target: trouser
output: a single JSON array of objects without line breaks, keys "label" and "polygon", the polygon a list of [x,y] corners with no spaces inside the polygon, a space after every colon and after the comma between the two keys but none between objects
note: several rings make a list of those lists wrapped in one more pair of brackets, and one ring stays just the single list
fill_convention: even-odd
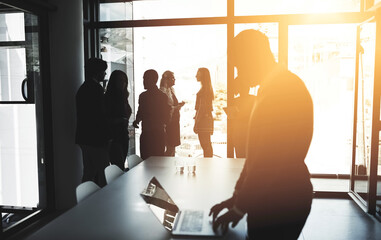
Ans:
[{"label": "trouser", "polygon": [[[255,215],[255,213],[248,215],[248,239],[260,240],[265,239],[290,240],[297,240],[302,231],[311,209],[311,203],[312,199],[300,197],[300,206],[298,209],[292,208],[288,210],[287,217],[281,221],[277,221],[278,216],[281,215],[285,216],[286,210],[278,214],[274,211],[273,213],[269,212],[269,216],[274,216],[272,221],[277,223],[263,225],[261,224],[263,221]],[[267,221],[270,219],[271,222],[271,217],[267,219]],[[303,194],[299,195],[303,197]],[[289,201],[286,198],[285,201]]]},{"label": "trouser", "polygon": [[109,151],[110,163],[115,165],[119,167],[120,169],[124,171],[124,166],[128,151],[129,145],[128,136],[127,136],[123,138],[116,138],[111,140],[109,147]]},{"label": "trouser", "polygon": [[302,221],[276,226],[271,226],[251,229],[250,233],[249,231],[249,236],[247,236],[247,240],[266,240],[270,239],[283,240],[297,240],[302,231],[303,228],[305,223],[305,220],[300,220]]},{"label": "trouser", "polygon": [[165,137],[164,128],[163,130],[153,131],[143,131],[140,137],[140,154],[142,159],[144,160],[151,156],[164,156],[165,148]]},{"label": "trouser", "polygon": [[213,157],[213,150],[211,142],[211,134],[207,132],[202,132],[198,133],[198,136],[200,144],[203,150],[203,153],[204,157]]},{"label": "trouser", "polygon": [[83,161],[83,173],[82,182],[90,181],[94,182],[101,187],[106,186],[106,181],[105,177],[104,170],[109,163],[109,158],[107,148],[107,146],[100,147],[96,147],[87,145],[79,145],[82,151]]}]

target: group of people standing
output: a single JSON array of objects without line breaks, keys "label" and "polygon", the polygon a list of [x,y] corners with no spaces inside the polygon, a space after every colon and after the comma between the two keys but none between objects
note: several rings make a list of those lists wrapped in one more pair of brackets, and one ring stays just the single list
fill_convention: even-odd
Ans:
[{"label": "group of people standing", "polygon": [[[105,92],[101,84],[104,80],[107,68],[107,62],[97,58],[92,58],[87,61],[85,68],[86,77],[84,82],[80,87],[76,96],[77,124],[76,137],[75,141],[81,148],[83,160],[83,173],[82,182],[93,181],[102,187],[106,184],[104,169],[110,164],[117,165],[120,169],[125,170],[125,162],[129,147],[129,120],[132,114],[132,109],[128,102],[128,76],[122,71],[116,70],[111,73]],[[144,92],[140,94],[137,114],[133,125],[136,129],[142,121],[142,132],[140,138],[140,154],[142,159],[146,159],[151,156],[175,156],[175,147],[180,145],[180,110],[186,102],[179,102],[174,92],[175,78],[174,73],[170,71],[165,71],[160,81],[160,89],[157,85],[158,73],[151,68],[144,73],[143,78]],[[197,94],[194,132],[198,135],[205,157],[213,157],[213,151],[210,136],[213,132],[212,102],[214,97],[209,70],[205,68],[199,68],[195,79],[201,83],[201,89]]]},{"label": "group of people standing", "polygon": [[[146,91],[140,94],[138,105],[139,103],[136,119],[133,123],[134,128],[139,128],[138,124],[142,121],[142,133],[140,139],[140,151],[142,159],[146,159],[150,156],[175,156],[175,148],[180,145],[180,109],[184,106],[185,102],[179,102],[174,91],[175,79],[174,73],[170,71],[165,71],[162,75],[160,82],[160,89],[157,85],[159,76],[155,70],[151,69],[145,72],[143,76],[143,84]],[[204,157],[213,157],[213,150],[210,137],[213,132],[214,121],[212,114],[213,109],[212,104],[214,95],[208,68],[199,68],[197,72],[196,79],[201,83],[201,87],[197,95],[195,110],[196,110],[195,119],[194,132],[198,135],[200,143],[204,153]]]}]

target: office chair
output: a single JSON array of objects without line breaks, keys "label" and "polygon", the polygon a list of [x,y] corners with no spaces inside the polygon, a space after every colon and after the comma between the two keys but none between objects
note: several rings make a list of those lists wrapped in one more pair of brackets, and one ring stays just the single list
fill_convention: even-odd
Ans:
[{"label": "office chair", "polygon": [[128,167],[130,169],[131,169],[137,165],[141,162],[143,161],[143,159],[137,155],[135,154],[133,154],[127,157]]},{"label": "office chair", "polygon": [[77,186],[76,190],[76,194],[77,202],[78,203],[87,197],[95,192],[101,188],[98,185],[91,181],[86,181]]},{"label": "office chair", "polygon": [[105,176],[107,184],[111,183],[112,181],[118,177],[123,174],[123,172],[118,166],[114,165],[110,165],[106,167],[104,171],[105,172]]}]

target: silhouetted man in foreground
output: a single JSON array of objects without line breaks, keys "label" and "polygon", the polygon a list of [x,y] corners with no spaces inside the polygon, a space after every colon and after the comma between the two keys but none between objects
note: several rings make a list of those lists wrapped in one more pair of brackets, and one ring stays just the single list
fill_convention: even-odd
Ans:
[{"label": "silhouetted man in foreground", "polygon": [[146,159],[151,156],[164,156],[165,146],[165,124],[169,121],[170,108],[167,95],[160,90],[157,86],[158,74],[155,70],[151,69],[145,72],[143,76],[143,81],[145,92],[141,93],[139,97],[139,105],[136,119],[133,123],[134,128],[138,128],[139,121],[142,121],[142,133],[140,137],[140,153],[142,159]]},{"label": "silhouetted man in foreground", "polygon": [[108,164],[109,160],[108,156],[107,145],[108,141],[106,129],[106,118],[104,100],[104,92],[103,88],[99,83],[104,80],[107,63],[100,59],[92,58],[87,61],[85,68],[86,74],[85,81],[78,90],[76,97],[77,125],[76,138],[76,143],[81,147],[83,158],[83,173],[82,182],[89,181],[93,181],[102,187],[106,185],[104,169]]},{"label": "silhouetted man in foreground", "polygon": [[[245,30],[235,37],[233,43],[233,61],[238,73],[238,79],[245,81],[250,78],[254,85],[260,84],[258,96],[252,107],[252,112],[249,125],[247,143],[247,158],[234,192],[233,197],[214,206],[209,213],[213,215],[213,228],[226,227],[231,221],[233,228],[247,212],[248,238],[253,239],[297,239],[309,214],[312,200],[312,186],[310,182],[310,175],[304,161],[309,148],[313,132],[313,105],[311,97],[302,80],[297,76],[275,62],[273,55],[270,50],[268,38],[261,32],[253,30]],[[228,212],[218,217],[219,212],[224,208],[228,208]]]}]

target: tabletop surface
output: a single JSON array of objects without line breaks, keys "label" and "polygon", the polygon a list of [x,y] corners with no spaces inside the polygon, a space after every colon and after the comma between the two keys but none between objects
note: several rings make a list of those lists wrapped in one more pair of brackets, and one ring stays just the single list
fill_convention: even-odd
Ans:
[{"label": "tabletop surface", "polygon": [[[187,162],[189,158],[169,157],[150,157],[106,186],[84,200],[33,234],[27,239],[150,239],[182,239],[171,236],[170,232],[163,227],[148,207],[140,194],[147,185],[151,178],[155,176],[180,209],[209,209],[214,205],[232,196],[235,184],[244,165],[244,159],[222,158],[193,158],[196,162],[196,174],[190,174],[186,170],[182,173],[176,172],[175,161],[180,160]],[[246,230],[246,222],[243,218],[234,229],[230,228],[228,232],[222,239],[245,239]],[[195,239],[205,239],[199,237]]]}]

